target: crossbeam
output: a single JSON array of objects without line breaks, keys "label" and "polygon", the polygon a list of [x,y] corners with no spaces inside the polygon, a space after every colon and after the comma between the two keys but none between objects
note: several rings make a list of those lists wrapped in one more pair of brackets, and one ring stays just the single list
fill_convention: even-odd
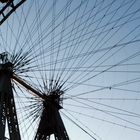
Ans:
[{"label": "crossbeam", "polygon": [[30,93],[39,98],[42,100],[44,99],[44,95],[39,91],[32,86],[24,80],[16,75],[17,74],[13,74],[12,77],[13,80],[28,90],[31,91]]}]

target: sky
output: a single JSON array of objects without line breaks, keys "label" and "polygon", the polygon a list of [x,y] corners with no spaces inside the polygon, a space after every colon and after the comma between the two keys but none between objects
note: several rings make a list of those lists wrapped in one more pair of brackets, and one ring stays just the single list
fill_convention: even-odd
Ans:
[{"label": "sky", "polygon": [[[26,0],[0,27],[0,53],[6,52],[8,55],[8,60],[14,64],[13,72],[19,77],[23,79],[40,93],[48,95],[54,90],[59,89],[64,93],[61,96],[63,109],[59,110],[69,136],[70,140],[133,140],[139,140],[140,136],[140,85],[140,24],[140,0],[38,0]],[[43,108],[42,101],[27,89],[11,79],[14,88],[13,89],[20,131],[22,140],[33,140],[37,130]],[[15,0],[13,4],[17,4],[20,0]],[[53,135],[49,140],[54,140]],[[9,7],[4,13],[8,13]],[[8,130],[5,135],[8,137]],[[5,5],[0,4],[0,8]]]}]

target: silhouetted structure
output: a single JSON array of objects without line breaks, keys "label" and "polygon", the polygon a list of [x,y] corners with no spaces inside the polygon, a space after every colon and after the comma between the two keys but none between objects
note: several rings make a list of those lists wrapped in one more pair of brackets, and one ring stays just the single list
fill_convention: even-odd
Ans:
[{"label": "silhouetted structure", "polygon": [[27,89],[31,91],[36,95],[42,99],[43,103],[43,110],[41,116],[39,125],[35,136],[35,140],[49,140],[51,134],[54,134],[55,139],[58,140],[69,140],[67,133],[60,115],[59,110],[63,107],[60,105],[61,103],[60,95],[64,92],[59,89],[52,91],[47,95],[43,95],[40,93],[30,85],[20,78],[13,73],[13,65],[8,59],[8,54],[3,52],[0,56],[1,61],[0,68],[0,140],[4,140],[5,139],[5,135],[6,119],[8,125],[10,140],[20,140],[20,134],[18,122],[15,105],[13,92],[12,89],[11,79],[13,79]]},{"label": "silhouetted structure", "polygon": [[12,75],[12,67],[13,67],[12,63],[8,62],[7,59],[7,55],[8,54],[4,53],[0,55],[2,62],[0,65],[0,140],[5,140],[5,135],[6,121],[7,119],[8,128],[9,132],[10,140],[21,140],[20,135],[18,123],[16,111],[14,98],[13,94],[11,81]]},{"label": "silhouetted structure", "polygon": [[14,12],[17,8],[23,4],[26,0],[21,0],[17,3],[14,3],[14,0],[0,0],[1,3],[6,3],[0,10],[0,17],[1,15],[0,21],[0,25]]}]

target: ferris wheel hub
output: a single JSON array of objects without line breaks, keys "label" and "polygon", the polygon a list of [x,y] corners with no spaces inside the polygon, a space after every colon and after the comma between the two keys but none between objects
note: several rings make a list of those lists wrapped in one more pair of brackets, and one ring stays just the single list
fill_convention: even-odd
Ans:
[{"label": "ferris wheel hub", "polygon": [[13,71],[13,65],[10,61],[10,54],[6,53],[8,52],[4,52],[0,54],[0,72],[6,72],[7,74],[7,72],[11,74]]},{"label": "ferris wheel hub", "polygon": [[62,98],[60,98],[60,94],[59,94],[58,90],[54,90],[56,91],[53,91],[49,94],[51,95],[44,95],[45,100],[44,101],[44,105],[45,107],[47,104],[47,107],[49,103],[50,104],[57,108],[57,109],[61,109],[64,107],[61,106],[62,102]]}]

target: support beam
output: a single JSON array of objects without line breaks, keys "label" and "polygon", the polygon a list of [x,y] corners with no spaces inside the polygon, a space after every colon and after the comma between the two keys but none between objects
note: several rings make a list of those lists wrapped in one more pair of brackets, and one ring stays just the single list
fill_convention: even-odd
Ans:
[{"label": "support beam", "polygon": [[51,92],[50,95],[47,95],[43,94],[29,84],[25,81],[17,76],[18,75],[13,74],[12,76],[13,80],[24,87],[28,90],[35,96],[40,98],[43,102],[43,109],[40,120],[37,132],[34,140],[49,140],[51,135],[53,134],[55,138],[55,140],[69,140],[69,138],[66,130],[59,112],[59,108],[60,110],[62,108],[60,104],[60,91],[58,90]]},{"label": "support beam", "polygon": [[[43,110],[40,121],[38,129],[34,140],[45,140],[53,134],[55,138],[55,140],[69,140],[69,138],[66,130],[61,117],[59,111],[60,107],[59,105],[55,105],[57,104],[52,96],[51,95],[49,100],[43,102]],[[47,100],[49,97],[48,95],[48,97]]]},{"label": "support beam", "polygon": [[6,63],[4,64],[0,64],[0,140],[5,140],[5,123],[7,119],[8,128],[9,132],[10,140],[21,140],[20,135],[18,123],[15,104],[12,88],[11,79],[12,72],[10,71],[12,64],[10,63]]},{"label": "support beam", "polygon": [[5,109],[6,111],[4,98],[4,93],[0,92],[0,140],[4,140],[5,134],[5,128],[6,122],[6,118]]},{"label": "support beam", "polygon": [[12,90],[11,78],[16,82],[18,83],[30,91],[36,96],[37,96],[42,100],[43,104],[43,109],[40,120],[36,135],[35,136],[35,140],[50,140],[50,135],[54,134],[55,140],[69,140],[69,138],[61,117],[59,111],[62,107],[60,104],[61,104],[61,99],[60,97],[64,92],[60,90],[60,88],[54,90],[47,94],[43,93],[40,92],[25,81],[13,73],[13,65],[8,59],[8,55],[4,53],[0,55],[0,58],[2,62],[2,64],[0,64],[0,107],[0,119],[1,117],[0,123],[2,127],[0,129],[1,131],[0,136],[0,140],[4,140],[5,138],[5,123],[7,118],[7,122],[9,131],[10,140],[21,140],[20,135],[17,117],[16,110],[13,93]]},{"label": "support beam", "polygon": [[16,82],[28,90],[31,91],[32,94],[37,97],[42,99],[43,100],[44,99],[44,95],[41,93],[39,92],[41,91],[39,91],[33,87],[25,81],[16,75],[14,73],[12,76],[13,81],[14,79],[15,81]]}]

